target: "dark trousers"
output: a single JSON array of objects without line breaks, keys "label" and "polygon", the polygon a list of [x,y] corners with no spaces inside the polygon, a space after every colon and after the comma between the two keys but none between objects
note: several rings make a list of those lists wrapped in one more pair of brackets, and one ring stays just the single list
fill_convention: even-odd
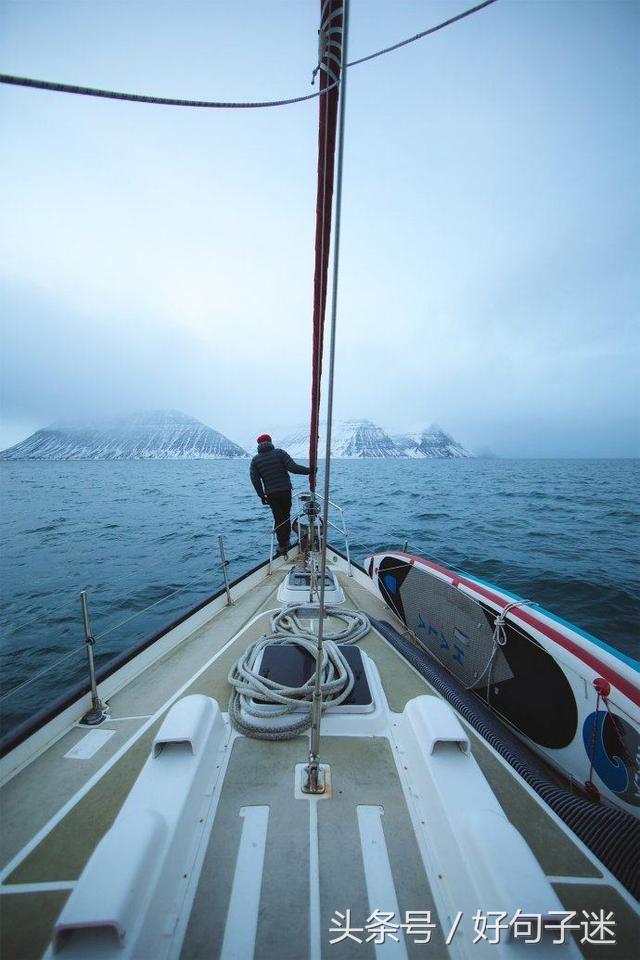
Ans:
[{"label": "dark trousers", "polygon": [[285,547],[289,544],[291,529],[290,515],[292,500],[291,490],[285,490],[267,494],[267,499],[273,513],[276,536],[280,547]]}]

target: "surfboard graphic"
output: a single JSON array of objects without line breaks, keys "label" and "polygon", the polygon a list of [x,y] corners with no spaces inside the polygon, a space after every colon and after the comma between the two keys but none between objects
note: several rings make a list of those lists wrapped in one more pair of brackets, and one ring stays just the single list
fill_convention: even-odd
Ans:
[{"label": "surfboard graphic", "polygon": [[640,664],[523,599],[469,575],[451,571],[431,561],[402,552],[374,554],[364,564],[386,602],[424,648],[448,669],[464,687],[487,702],[493,711],[514,728],[522,738],[561,771],[582,785],[591,780],[603,798],[640,816]]}]

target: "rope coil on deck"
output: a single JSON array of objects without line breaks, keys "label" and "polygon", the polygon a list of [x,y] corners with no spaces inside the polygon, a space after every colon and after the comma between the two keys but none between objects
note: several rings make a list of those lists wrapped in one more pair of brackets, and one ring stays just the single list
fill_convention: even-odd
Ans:
[{"label": "rope coil on deck", "polygon": [[[251,645],[232,667],[227,678],[233,689],[229,704],[229,716],[235,729],[246,736],[268,740],[284,740],[300,735],[310,728],[312,721],[311,708],[315,682],[315,670],[304,684],[298,687],[289,687],[261,675],[255,666],[267,646],[274,644],[299,646],[315,659],[317,651],[317,637],[310,628],[304,626],[298,614],[299,609],[308,609],[308,604],[297,604],[285,608],[274,615],[271,622],[272,632],[261,637]],[[322,708],[341,705],[349,696],[354,684],[354,675],[338,644],[355,644],[368,633],[370,626],[368,618],[363,613],[326,608],[326,615],[343,622],[344,626],[331,633],[325,632],[321,668]],[[309,710],[300,714],[300,704],[308,704]]]}]

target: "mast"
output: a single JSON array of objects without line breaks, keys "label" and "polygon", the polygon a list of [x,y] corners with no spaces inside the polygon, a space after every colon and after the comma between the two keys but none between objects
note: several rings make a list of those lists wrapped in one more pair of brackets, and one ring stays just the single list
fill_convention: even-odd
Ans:
[{"label": "mast", "polygon": [[[344,0],[321,0],[321,20],[319,34],[319,63],[317,69],[320,79],[317,183],[312,356],[311,418],[310,427],[309,460],[312,468],[317,466],[321,382],[330,244],[337,122],[343,49]],[[316,487],[316,478],[312,469],[309,486],[313,492]]]},{"label": "mast", "polygon": [[[322,527],[319,538],[321,553],[319,576],[319,607],[318,634],[309,757],[303,791],[312,794],[324,794],[325,783],[319,759],[322,704],[321,673],[325,611],[325,587],[330,480],[336,318],[339,257],[346,86],[346,59],[348,36],[348,0],[323,0],[320,36],[320,71],[326,87],[333,83],[337,85],[321,98],[320,110],[316,239],[316,270],[314,286],[314,352],[310,446],[310,464],[316,467],[319,419],[323,334],[331,226],[331,208],[338,99],[341,90],[337,154],[337,177],[330,336],[329,370],[327,392],[327,418]],[[311,489],[315,493],[315,472],[311,470]],[[331,97],[333,105],[322,103]]]}]

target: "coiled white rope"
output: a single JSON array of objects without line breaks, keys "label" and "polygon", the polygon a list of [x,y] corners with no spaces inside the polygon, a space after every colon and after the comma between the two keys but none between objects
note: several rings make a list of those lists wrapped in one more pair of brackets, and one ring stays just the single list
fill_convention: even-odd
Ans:
[{"label": "coiled white rope", "polygon": [[[233,725],[240,733],[254,738],[270,740],[283,740],[300,735],[312,726],[311,708],[315,682],[315,670],[304,684],[298,687],[289,687],[260,675],[255,666],[264,650],[270,644],[297,645],[309,653],[315,661],[317,650],[317,636],[301,622],[298,612],[301,608],[309,610],[309,604],[298,604],[284,608],[272,617],[272,632],[256,640],[235,663],[228,674],[228,680],[233,689],[229,704],[229,716]],[[363,612],[344,611],[329,607],[325,615],[343,622],[345,626],[325,636],[321,668],[322,709],[343,703],[349,696],[354,684],[353,672],[337,644],[354,644],[366,635],[370,628],[369,620]],[[308,711],[300,712],[300,704],[308,704]]]},{"label": "coiled white rope", "polygon": [[[359,611],[348,611],[329,606],[325,608],[326,616],[341,621],[346,625],[343,629],[332,632],[324,631],[324,638],[338,644],[356,643],[366,635],[370,629],[370,624],[367,616]],[[317,637],[310,629],[303,626],[296,612],[301,609],[309,610],[309,604],[302,603],[286,607],[272,617],[272,628],[275,633],[284,633],[290,636],[298,637],[307,636],[317,643]]]}]

